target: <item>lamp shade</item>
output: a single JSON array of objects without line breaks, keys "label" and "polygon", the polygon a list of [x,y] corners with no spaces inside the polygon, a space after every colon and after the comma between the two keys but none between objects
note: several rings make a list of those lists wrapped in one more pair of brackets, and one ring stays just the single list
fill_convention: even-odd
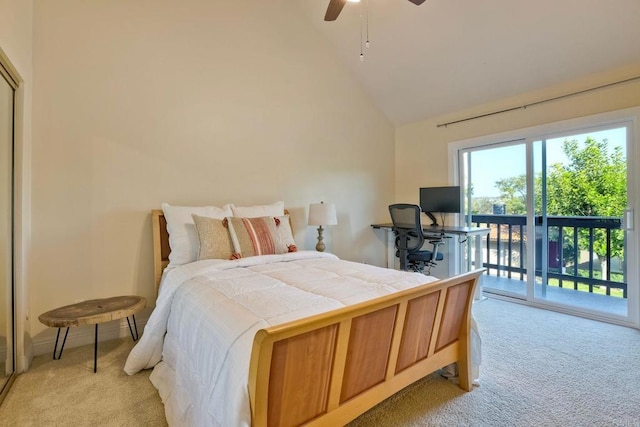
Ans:
[{"label": "lamp shade", "polygon": [[326,204],[322,202],[320,203],[316,203],[310,204],[308,222],[309,225],[333,225],[337,224],[337,220],[336,209],[334,204]]}]

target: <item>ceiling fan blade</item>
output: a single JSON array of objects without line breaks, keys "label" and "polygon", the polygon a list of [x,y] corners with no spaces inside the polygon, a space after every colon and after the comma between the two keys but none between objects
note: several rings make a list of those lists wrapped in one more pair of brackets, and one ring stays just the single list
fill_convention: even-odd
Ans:
[{"label": "ceiling fan blade", "polygon": [[411,2],[415,4],[416,5],[421,5],[426,0],[408,0]]},{"label": "ceiling fan blade", "polygon": [[324,21],[333,21],[337,18],[347,1],[348,0],[330,0],[325,16]]}]

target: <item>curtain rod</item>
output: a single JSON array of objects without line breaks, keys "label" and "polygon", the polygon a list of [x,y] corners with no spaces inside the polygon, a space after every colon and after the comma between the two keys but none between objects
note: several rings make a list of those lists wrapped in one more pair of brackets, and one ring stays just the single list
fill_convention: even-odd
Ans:
[{"label": "curtain rod", "polygon": [[491,112],[445,123],[437,124],[436,128],[445,127],[449,125],[456,124],[481,118],[527,108],[533,106],[581,94],[629,82],[640,79],[639,75],[634,77],[594,87],[571,93],[554,97],[541,100],[518,106]]}]

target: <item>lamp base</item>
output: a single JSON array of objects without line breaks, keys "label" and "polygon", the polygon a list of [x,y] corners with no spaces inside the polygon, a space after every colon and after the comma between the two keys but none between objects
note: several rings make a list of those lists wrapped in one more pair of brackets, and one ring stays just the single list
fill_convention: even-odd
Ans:
[{"label": "lamp base", "polygon": [[326,248],[325,244],[323,242],[323,233],[324,229],[320,225],[317,230],[318,230],[318,235],[317,240],[318,238],[318,242],[316,245],[316,250],[320,252],[324,252]]}]

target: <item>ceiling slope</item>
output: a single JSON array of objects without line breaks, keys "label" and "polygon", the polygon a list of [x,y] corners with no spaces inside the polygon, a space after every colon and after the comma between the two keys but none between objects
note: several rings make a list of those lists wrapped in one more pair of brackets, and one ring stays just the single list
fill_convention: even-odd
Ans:
[{"label": "ceiling slope", "polygon": [[[307,19],[329,42],[338,57],[361,83],[375,104],[397,125],[458,111],[485,103],[562,83],[592,74],[640,62],[640,0],[540,0],[533,2],[506,0],[428,0],[418,7],[407,0],[364,0],[360,3],[347,3],[336,22],[323,21],[328,0],[295,0],[301,9],[301,19]],[[370,48],[364,48],[364,61],[360,61],[361,39],[360,35],[361,21],[365,41],[367,22]]]}]

